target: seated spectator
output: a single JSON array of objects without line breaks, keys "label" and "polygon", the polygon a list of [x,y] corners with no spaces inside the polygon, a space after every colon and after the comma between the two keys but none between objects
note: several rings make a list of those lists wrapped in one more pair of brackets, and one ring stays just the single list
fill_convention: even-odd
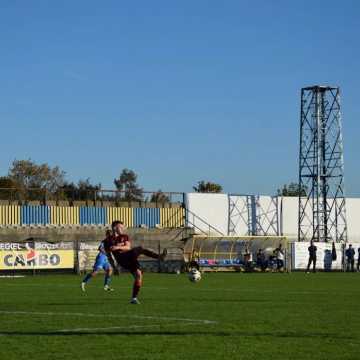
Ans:
[{"label": "seated spectator", "polygon": [[267,266],[266,265],[265,255],[262,249],[260,248],[257,253],[256,256],[256,263],[257,267],[259,267],[262,271],[266,271],[265,270]]},{"label": "seated spectator", "polygon": [[269,259],[268,264],[269,268],[273,271],[276,270],[277,266],[277,259],[276,250],[274,250],[272,254],[272,255],[269,256]]}]

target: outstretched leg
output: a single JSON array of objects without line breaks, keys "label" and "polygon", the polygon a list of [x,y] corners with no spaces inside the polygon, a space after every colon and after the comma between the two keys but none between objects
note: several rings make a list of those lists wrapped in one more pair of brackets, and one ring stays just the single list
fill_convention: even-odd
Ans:
[{"label": "outstretched leg", "polygon": [[163,251],[160,255],[148,249],[146,249],[141,246],[134,248],[137,254],[137,256],[144,255],[151,258],[158,259],[163,261],[165,258],[167,254],[167,248],[163,249]]}]

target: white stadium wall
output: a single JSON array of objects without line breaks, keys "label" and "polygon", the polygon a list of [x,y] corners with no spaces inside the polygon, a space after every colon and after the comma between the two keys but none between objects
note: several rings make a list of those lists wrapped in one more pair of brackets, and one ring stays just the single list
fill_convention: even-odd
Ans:
[{"label": "white stadium wall", "polygon": [[[280,217],[282,234],[290,239],[297,239],[298,227],[298,197],[282,197],[279,203],[281,208]],[[346,198],[346,211],[348,234],[348,241],[355,242],[360,242],[360,198]],[[308,215],[311,216],[310,212]]]},{"label": "white stadium wall", "polygon": [[247,195],[229,195],[229,235],[236,236],[257,235],[261,236],[262,235],[273,236],[280,235],[280,214],[277,197]]},{"label": "white stadium wall", "polygon": [[[188,193],[186,197],[186,206],[189,211],[187,214],[188,226],[193,227],[196,233],[205,233],[211,235],[219,235],[219,231],[222,235],[242,236],[254,234],[259,235],[284,235],[291,241],[291,262],[293,270],[303,270],[307,268],[309,242],[297,242],[298,224],[298,197],[281,197],[275,198],[267,196],[248,196],[220,194]],[[360,244],[360,198],[346,198],[346,209],[348,232],[348,241],[353,244],[357,261]],[[341,270],[346,262],[343,255],[343,244],[336,243],[337,260],[333,262],[331,257],[332,243],[316,243],[317,249],[317,270]]]},{"label": "white stadium wall", "polygon": [[297,239],[298,229],[298,197],[281,197],[281,200],[279,201],[279,205],[281,209],[280,212],[280,222],[281,222],[280,226],[282,234],[292,239]]},{"label": "white stadium wall", "polygon": [[347,198],[346,201],[346,214],[347,220],[348,236],[348,240],[351,242],[360,242],[360,198]]},{"label": "white stadium wall", "polygon": [[278,203],[281,199],[277,197],[265,196],[255,196],[256,208],[255,212],[256,216],[256,230],[255,234],[259,236],[263,235],[270,236],[275,236],[280,235],[280,215]]},{"label": "white stadium wall", "polygon": [[[229,217],[229,203],[227,194],[217,194],[195,193],[186,193],[185,202],[186,207],[189,211],[187,217],[188,226],[194,228],[196,233],[197,232],[211,233],[213,235],[219,235],[219,232],[224,235],[228,235]],[[209,228],[209,223],[212,228]]]},{"label": "white stadium wall", "polygon": [[[188,215],[188,226],[193,227],[200,232],[210,232],[215,235],[219,234],[216,230],[225,235],[241,236],[254,234],[261,235],[283,235],[288,237],[292,241],[296,241],[298,234],[298,197],[292,197],[249,196],[220,194],[192,193],[188,193],[186,196],[186,208],[191,211]],[[351,242],[360,242],[360,198],[346,198],[346,210],[348,233],[348,240]],[[311,219],[311,213],[307,214]],[[213,229],[209,229],[209,223]]]},{"label": "white stadium wall", "polygon": [[229,195],[229,231],[228,235],[235,236],[245,236],[253,234],[253,224],[252,219],[254,211],[252,196]]}]

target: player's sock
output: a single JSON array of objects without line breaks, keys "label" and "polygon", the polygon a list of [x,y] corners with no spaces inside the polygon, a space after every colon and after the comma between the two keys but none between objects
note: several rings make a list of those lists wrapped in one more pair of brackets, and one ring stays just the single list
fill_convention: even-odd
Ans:
[{"label": "player's sock", "polygon": [[111,276],[107,274],[105,274],[104,281],[104,287],[108,287],[110,284],[111,280]]},{"label": "player's sock", "polygon": [[139,280],[135,280],[133,287],[132,296],[133,299],[136,299],[141,287],[141,282]]},{"label": "player's sock", "polygon": [[84,282],[85,284],[90,280],[92,276],[90,272],[89,274],[87,274],[83,280],[83,284]]}]

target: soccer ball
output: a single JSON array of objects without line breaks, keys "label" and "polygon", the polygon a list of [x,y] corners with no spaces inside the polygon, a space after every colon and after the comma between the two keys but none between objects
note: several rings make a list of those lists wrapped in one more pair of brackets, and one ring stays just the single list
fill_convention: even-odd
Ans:
[{"label": "soccer ball", "polygon": [[200,271],[199,271],[196,269],[191,269],[189,273],[188,274],[189,280],[192,282],[199,282],[201,279],[201,275]]}]

